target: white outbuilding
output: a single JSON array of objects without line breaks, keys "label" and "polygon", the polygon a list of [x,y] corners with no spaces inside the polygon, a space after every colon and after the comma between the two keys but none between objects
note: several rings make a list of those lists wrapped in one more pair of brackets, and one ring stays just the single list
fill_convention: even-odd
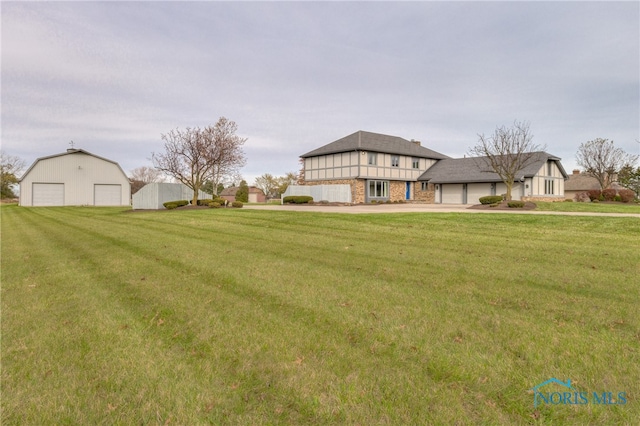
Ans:
[{"label": "white outbuilding", "polygon": [[[141,209],[150,209],[154,210],[165,209],[163,203],[171,201],[184,200],[189,201],[193,199],[193,190],[181,183],[149,183],[134,194],[132,198],[134,210]],[[199,190],[198,199],[211,199],[212,195]]]},{"label": "white outbuilding", "polygon": [[38,158],[23,175],[20,180],[20,206],[130,206],[130,181],[117,162],[89,153],[81,149],[69,149],[64,153]]}]

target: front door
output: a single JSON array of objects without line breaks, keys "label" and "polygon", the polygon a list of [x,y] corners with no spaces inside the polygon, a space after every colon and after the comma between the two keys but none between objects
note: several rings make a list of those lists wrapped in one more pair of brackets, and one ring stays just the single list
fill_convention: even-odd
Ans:
[{"label": "front door", "polygon": [[411,182],[406,182],[406,200],[410,200],[411,194]]}]

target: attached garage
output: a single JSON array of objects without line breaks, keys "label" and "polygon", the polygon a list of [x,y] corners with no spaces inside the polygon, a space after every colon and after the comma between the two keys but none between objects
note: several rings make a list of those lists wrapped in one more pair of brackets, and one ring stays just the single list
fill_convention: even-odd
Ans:
[{"label": "attached garage", "polygon": [[64,184],[60,183],[33,183],[32,190],[33,190],[32,199],[32,206],[64,206]]},{"label": "attached garage", "polygon": [[463,204],[463,184],[441,184],[440,187],[441,194],[440,199],[443,204]]},{"label": "attached garage", "polygon": [[129,179],[116,162],[95,155],[80,149],[69,149],[65,153],[39,158],[29,168],[20,179],[20,206],[27,206],[130,206],[130,186]]},{"label": "attached garage", "polygon": [[467,186],[467,200],[466,204],[480,204],[479,198],[490,195],[495,195],[495,183],[468,183]]},{"label": "attached garage", "polygon": [[[490,195],[499,195],[506,194],[507,190],[506,185],[498,174],[491,169],[489,160],[485,157],[468,157],[456,159],[450,158],[440,160],[421,175],[417,180],[436,187],[435,203],[472,204],[479,204],[479,198]],[[564,181],[567,177],[558,157],[553,156],[545,152],[528,153],[527,161],[518,172],[511,189],[511,197],[515,200],[526,200],[559,201],[564,199]]]}]

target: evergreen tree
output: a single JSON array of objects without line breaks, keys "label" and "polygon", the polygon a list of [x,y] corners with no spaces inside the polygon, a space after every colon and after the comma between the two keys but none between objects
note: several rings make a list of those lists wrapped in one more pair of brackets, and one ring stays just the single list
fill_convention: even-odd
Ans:
[{"label": "evergreen tree", "polygon": [[242,180],[241,182],[238,190],[235,197],[236,201],[240,201],[244,203],[248,202],[249,189],[246,181]]}]

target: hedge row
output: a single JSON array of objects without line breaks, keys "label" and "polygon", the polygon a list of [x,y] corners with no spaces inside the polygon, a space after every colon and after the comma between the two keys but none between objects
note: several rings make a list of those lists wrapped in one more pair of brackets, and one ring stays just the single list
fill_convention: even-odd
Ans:
[{"label": "hedge row", "polygon": [[635,197],[634,191],[627,189],[623,189],[617,190],[612,188],[608,188],[601,191],[596,189],[577,194],[575,197],[576,201],[585,201],[590,200],[591,202],[604,201],[617,201],[627,203],[629,203],[633,201]]},{"label": "hedge row", "polygon": [[309,203],[313,201],[313,197],[309,196],[287,196],[283,198],[283,203],[287,203],[300,204]]}]

